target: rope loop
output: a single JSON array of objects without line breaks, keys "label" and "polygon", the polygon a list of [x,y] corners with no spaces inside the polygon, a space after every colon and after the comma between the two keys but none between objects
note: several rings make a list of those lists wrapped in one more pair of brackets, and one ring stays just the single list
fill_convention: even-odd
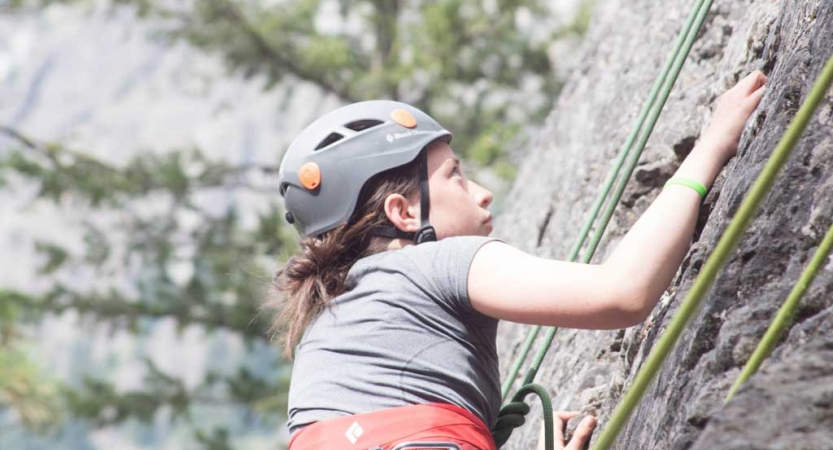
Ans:
[{"label": "rope loop", "polygon": [[530,409],[529,405],[524,402],[524,398],[530,394],[534,394],[538,396],[542,405],[544,418],[545,436],[545,445],[547,450],[552,450],[554,445],[553,418],[552,404],[550,396],[545,388],[537,384],[531,383],[521,387],[513,397],[512,401],[503,406],[500,411],[496,422],[491,431],[494,439],[498,448],[502,447],[508,440],[515,429],[525,425],[525,416],[529,413]]},{"label": "rope loop", "polygon": [[525,417],[530,409],[526,403],[522,402],[510,402],[503,406],[500,411],[497,420],[491,430],[493,438],[499,448],[509,440],[514,429],[523,426],[525,422]]}]

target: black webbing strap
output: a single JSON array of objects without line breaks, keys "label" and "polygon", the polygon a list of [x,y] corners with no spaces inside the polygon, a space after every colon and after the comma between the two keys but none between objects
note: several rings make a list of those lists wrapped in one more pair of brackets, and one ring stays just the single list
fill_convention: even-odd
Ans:
[{"label": "black webbing strap", "polygon": [[437,241],[435,229],[431,226],[429,221],[430,207],[430,200],[429,193],[427,152],[423,150],[420,156],[420,192],[421,214],[421,227],[416,233],[414,240],[417,245],[425,242]]},{"label": "black webbing strap", "polygon": [[415,233],[403,231],[393,226],[381,226],[375,228],[373,234],[382,237],[394,239],[400,238],[414,241],[415,244],[420,244],[426,242],[436,241],[436,232],[429,222],[430,206],[427,160],[427,154],[424,150],[419,156],[420,198],[421,226],[419,230]]}]

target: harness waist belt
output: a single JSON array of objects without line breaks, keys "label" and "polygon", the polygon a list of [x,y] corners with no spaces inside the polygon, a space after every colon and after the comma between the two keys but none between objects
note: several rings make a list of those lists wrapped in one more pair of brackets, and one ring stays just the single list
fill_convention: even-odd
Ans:
[{"label": "harness waist belt", "polygon": [[[469,411],[455,405],[435,403],[392,408],[363,414],[346,416],[317,422],[307,426],[293,435],[289,443],[289,450],[313,450],[336,449],[362,450],[369,449],[389,450],[410,442],[439,442],[455,444],[462,450],[498,450],[488,428],[483,421]],[[426,448],[416,446],[412,448]]]}]

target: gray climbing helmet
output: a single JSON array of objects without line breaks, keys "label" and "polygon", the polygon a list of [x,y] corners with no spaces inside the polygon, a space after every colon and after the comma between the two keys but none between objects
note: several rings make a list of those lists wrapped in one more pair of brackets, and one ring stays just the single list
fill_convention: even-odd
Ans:
[{"label": "gray climbing helmet", "polygon": [[304,129],[285,152],[279,171],[279,190],[285,201],[286,219],[304,236],[316,236],[348,221],[353,213],[362,187],[374,175],[411,162],[420,156],[421,228],[417,233],[404,233],[394,227],[377,230],[378,235],[410,239],[418,243],[437,239],[428,221],[429,205],[428,198],[427,163],[424,148],[439,138],[449,143],[453,135],[427,114],[407,104],[393,101],[377,100],[356,103],[342,107],[323,116]]}]

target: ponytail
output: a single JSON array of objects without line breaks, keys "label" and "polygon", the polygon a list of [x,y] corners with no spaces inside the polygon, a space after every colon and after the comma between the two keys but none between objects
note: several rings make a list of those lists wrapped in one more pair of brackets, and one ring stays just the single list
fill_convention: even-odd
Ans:
[{"label": "ponytail", "polygon": [[285,358],[291,359],[295,348],[309,324],[330,305],[332,299],[348,290],[346,283],[347,273],[356,261],[380,251],[385,247],[378,242],[381,238],[374,235],[373,230],[380,226],[392,226],[384,211],[385,200],[391,194],[398,193],[408,198],[419,193],[418,160],[379,174],[369,180],[362,189],[356,209],[348,222],[318,236],[301,238],[299,251],[275,275],[274,288],[283,299],[279,315],[271,329],[279,334]]}]

